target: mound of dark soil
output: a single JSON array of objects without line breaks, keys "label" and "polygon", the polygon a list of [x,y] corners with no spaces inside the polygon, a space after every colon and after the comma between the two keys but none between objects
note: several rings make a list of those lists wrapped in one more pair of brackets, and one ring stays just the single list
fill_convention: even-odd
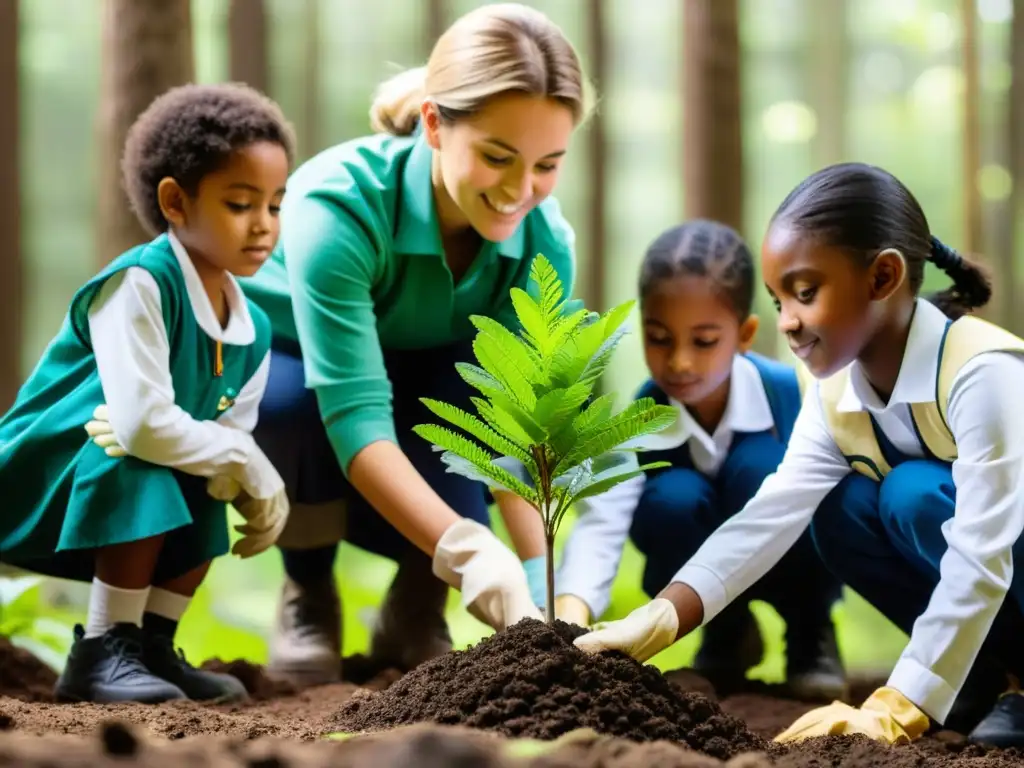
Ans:
[{"label": "mound of dark soil", "polygon": [[737,719],[723,713],[718,705],[701,694],[686,692],[669,682],[658,670],[617,653],[587,655],[571,644],[584,630],[558,621],[553,627],[528,618],[505,631],[491,636],[468,650],[448,653],[419,666],[383,692],[352,697],[329,722],[339,731],[356,732],[373,731],[420,722],[470,726],[508,735],[552,739],[580,727],[637,741],[665,740],[687,745],[706,754],[723,759],[744,752],[762,750],[768,745]]},{"label": "mound of dark soil", "polygon": [[0,636],[0,696],[7,696],[27,701],[52,701],[57,674],[49,667],[29,652],[15,646],[5,637]]}]

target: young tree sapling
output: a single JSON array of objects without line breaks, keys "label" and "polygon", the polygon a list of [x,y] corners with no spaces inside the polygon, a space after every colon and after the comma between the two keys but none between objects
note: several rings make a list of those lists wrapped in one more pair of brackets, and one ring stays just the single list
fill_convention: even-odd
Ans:
[{"label": "young tree sapling", "polygon": [[547,622],[554,622],[554,539],[564,515],[576,501],[602,493],[648,469],[665,466],[665,462],[639,466],[635,456],[645,436],[661,431],[676,421],[676,410],[645,397],[632,402],[619,413],[613,413],[613,397],[608,393],[595,398],[592,393],[625,331],[623,324],[635,303],[629,300],[599,315],[582,308],[570,312],[556,271],[542,254],[531,265],[531,281],[538,297],[516,287],[510,293],[521,329],[518,335],[490,317],[474,316],[470,318],[477,331],[472,347],[479,365],[456,363],[459,374],[482,395],[471,399],[478,416],[435,399],[421,399],[432,412],[466,434],[435,424],[418,425],[413,430],[436,447],[449,471],[480,481],[495,490],[509,491],[525,499],[540,512],[544,525],[547,562]]}]

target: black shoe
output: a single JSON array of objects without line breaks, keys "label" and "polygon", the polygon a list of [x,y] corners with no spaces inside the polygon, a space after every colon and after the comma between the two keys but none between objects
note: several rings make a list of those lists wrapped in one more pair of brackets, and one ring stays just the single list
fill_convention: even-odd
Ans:
[{"label": "black shoe", "polygon": [[747,604],[733,603],[727,607],[704,627],[701,645],[693,664],[693,669],[706,678],[722,693],[742,686],[748,670],[761,662],[764,652],[764,646],[759,627]]},{"label": "black shoe", "polygon": [[246,699],[249,695],[243,684],[236,678],[227,674],[207,671],[195,668],[187,660],[183,652],[175,649],[172,636],[146,628],[142,633],[143,647],[143,658],[147,667],[162,678],[180,688],[188,698],[197,701],[231,702]]},{"label": "black shoe", "polygon": [[991,717],[1001,703],[1000,697],[1008,688],[1009,678],[1003,667],[986,656],[978,656],[942,726],[943,729],[969,735],[984,721]]},{"label": "black shoe", "polygon": [[787,687],[794,698],[810,701],[823,701],[844,700],[848,694],[848,684],[836,641],[834,627],[830,619],[818,622],[796,622],[787,627],[786,636],[787,673],[786,678]]},{"label": "black shoe", "polygon": [[1001,696],[995,706],[969,734],[968,739],[974,743],[999,748],[1024,747],[1024,692],[1012,691]]},{"label": "black shoe", "polygon": [[142,631],[137,625],[121,623],[116,625],[99,637],[85,638],[83,626],[77,624],[74,629],[75,641],[70,652],[66,665],[55,686],[57,700],[63,702],[84,701],[98,703],[107,703],[133,701],[153,704],[171,700],[185,699],[186,695],[180,688],[151,671],[143,661]]}]

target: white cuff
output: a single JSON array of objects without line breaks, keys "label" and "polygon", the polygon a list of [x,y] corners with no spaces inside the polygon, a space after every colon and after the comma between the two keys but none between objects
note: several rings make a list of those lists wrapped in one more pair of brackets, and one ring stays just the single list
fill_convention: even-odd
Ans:
[{"label": "white cuff", "polygon": [[944,723],[954,703],[957,693],[946,681],[915,660],[904,655],[896,664],[888,680],[887,685],[899,691],[909,700],[937,723]]},{"label": "white cuff", "polygon": [[677,573],[671,581],[683,583],[692,588],[700,598],[703,606],[703,615],[702,626],[706,624],[726,607],[730,601],[725,584],[716,574],[704,566],[692,564],[686,564]]}]

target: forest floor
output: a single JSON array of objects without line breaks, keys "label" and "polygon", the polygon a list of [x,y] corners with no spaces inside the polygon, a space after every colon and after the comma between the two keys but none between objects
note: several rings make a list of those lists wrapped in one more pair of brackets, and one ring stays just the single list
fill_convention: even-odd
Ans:
[{"label": "forest floor", "polygon": [[[1024,765],[1024,754],[969,745],[961,734],[941,731],[904,746],[886,747],[860,737],[815,739],[785,748],[769,740],[816,704],[791,700],[781,688],[751,681],[745,690],[717,692],[710,682],[686,669],[662,675],[648,666],[632,680],[634,662],[619,659],[583,668],[561,630],[512,631],[508,640],[498,637],[426,664],[404,676],[394,670],[368,670],[361,659],[342,665],[354,681],[297,691],[268,680],[261,667],[244,662],[211,662],[206,665],[236,674],[250,691],[250,700],[233,704],[170,703],[159,705],[57,704],[51,699],[55,673],[31,655],[0,638],[0,766],[167,766],[371,766],[378,768],[393,766],[546,766],[695,768],[726,765],[730,768],[869,768],[1006,768]],[[542,724],[535,715],[547,704],[520,700],[537,694],[527,679],[541,680],[552,706],[581,715],[564,721],[563,736],[552,743],[507,736],[556,732],[550,714]],[[398,726],[343,739],[326,739],[344,722],[360,719]],[[465,677],[468,664],[482,665],[481,659],[495,659],[493,667],[516,665],[512,678],[483,671],[476,680]],[[633,703],[604,695],[612,678],[630,687]],[[878,680],[859,680],[852,687],[850,700],[859,701],[878,684]],[[473,707],[465,704],[466,689],[490,685],[491,700],[476,699]],[[522,707],[518,721],[495,710],[497,698],[501,706]],[[479,724],[489,717],[502,719],[500,728],[467,728],[463,723]],[[558,699],[562,683],[591,693]],[[645,711],[657,705],[657,696],[667,697],[664,713]],[[683,727],[682,738],[656,740]],[[420,712],[429,722],[405,725]],[[448,696],[455,702],[437,707],[435,699]],[[637,711],[608,712],[609,708],[631,708]],[[622,732],[640,735],[623,739]]]}]

